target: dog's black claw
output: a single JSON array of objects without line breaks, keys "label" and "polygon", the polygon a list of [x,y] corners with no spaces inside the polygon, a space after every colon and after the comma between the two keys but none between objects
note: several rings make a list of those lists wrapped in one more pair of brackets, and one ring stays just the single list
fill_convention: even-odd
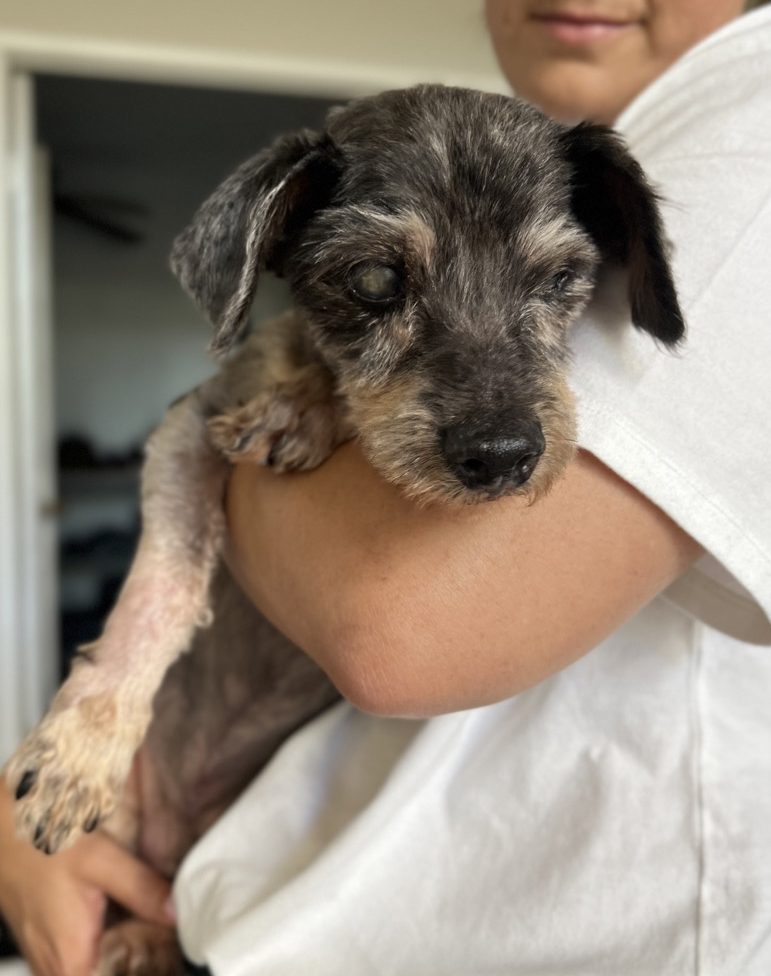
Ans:
[{"label": "dog's black claw", "polygon": [[274,467],[278,463],[280,453],[286,446],[288,439],[286,434],[282,434],[276,439],[271,448],[266,460],[266,466],[270,468]]},{"label": "dog's black claw", "polygon": [[36,783],[37,777],[37,771],[33,770],[28,770],[23,774],[15,793],[15,799],[20,800],[29,793]]},{"label": "dog's black claw", "polygon": [[41,823],[37,825],[33,838],[33,843],[36,848],[41,849],[41,842],[44,835],[45,829],[45,825]]},{"label": "dog's black claw", "polygon": [[94,831],[99,824],[100,820],[99,814],[95,814],[87,820],[84,825],[83,828],[84,833],[90,833]]},{"label": "dog's black claw", "polygon": [[252,438],[253,434],[249,433],[240,437],[232,449],[233,453],[241,453],[245,449]]}]

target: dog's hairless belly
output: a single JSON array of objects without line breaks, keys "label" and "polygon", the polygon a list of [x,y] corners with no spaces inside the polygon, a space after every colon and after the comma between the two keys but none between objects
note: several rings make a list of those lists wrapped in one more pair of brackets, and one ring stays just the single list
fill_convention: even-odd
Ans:
[{"label": "dog's hairless belly", "polygon": [[223,565],[213,583],[212,600],[218,611],[211,626],[197,633],[192,650],[170,669],[156,697],[152,725],[137,760],[140,809],[139,853],[160,871],[171,878],[184,855],[257,774],[289,734],[340,697],[322,670],[281,634],[253,607]]}]

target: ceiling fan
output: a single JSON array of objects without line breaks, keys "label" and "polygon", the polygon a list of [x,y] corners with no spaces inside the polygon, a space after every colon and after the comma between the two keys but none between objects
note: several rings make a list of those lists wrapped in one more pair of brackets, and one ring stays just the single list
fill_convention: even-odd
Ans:
[{"label": "ceiling fan", "polygon": [[55,214],[78,224],[119,244],[132,245],[143,243],[146,235],[136,225],[136,221],[148,216],[148,209],[139,202],[121,197],[105,194],[66,192],[57,184],[56,174],[54,174],[53,189],[53,205]]}]

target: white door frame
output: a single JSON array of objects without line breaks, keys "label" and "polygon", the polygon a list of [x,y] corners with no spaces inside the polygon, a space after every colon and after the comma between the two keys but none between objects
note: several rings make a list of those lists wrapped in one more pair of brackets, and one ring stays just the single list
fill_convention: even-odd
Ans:
[{"label": "white door frame", "polygon": [[432,80],[459,86],[503,92],[508,91],[502,78],[486,73],[466,72],[459,68],[442,72],[441,77],[428,78],[415,67],[374,65],[336,59],[310,59],[235,52],[68,37],[23,31],[0,31],[0,55],[7,59],[6,69],[19,72],[60,74],[173,84],[210,88],[225,88],[332,98],[348,98]]},{"label": "white door frame", "polygon": [[8,524],[8,535],[13,537],[13,549],[2,554],[13,564],[15,578],[6,595],[6,574],[2,575],[3,596],[8,604],[2,609],[16,631],[16,642],[7,654],[0,653],[0,666],[5,665],[11,679],[0,684],[0,713],[4,736],[12,724],[26,730],[37,717],[55,685],[59,665],[53,650],[57,647],[56,580],[57,529],[55,519],[55,450],[51,287],[52,283],[50,194],[47,159],[36,145],[33,80],[30,74],[13,74],[9,81],[12,147],[9,194],[5,194],[10,212],[5,246],[10,246],[9,266],[13,279],[5,290],[10,299],[11,328],[5,334],[7,355],[2,357],[6,372],[2,382],[5,402],[10,401],[3,440],[9,459],[0,492],[7,492],[3,509],[14,521]]},{"label": "white door frame", "polygon": [[14,188],[12,179],[13,165],[13,79],[7,54],[0,50],[0,276],[0,415],[0,762],[21,726],[19,699],[24,692],[23,667],[21,658],[22,636],[21,616],[23,571],[19,554],[21,545],[18,518],[21,509],[17,458],[19,439],[15,426],[16,405],[18,401],[16,331],[13,327],[15,300],[13,289],[15,280],[12,213]]},{"label": "white door frame", "polygon": [[[41,245],[29,220],[28,187],[20,185],[29,171],[35,119],[32,75],[42,73],[336,98],[347,98],[423,81],[410,69],[291,58],[69,38],[28,32],[0,32],[0,765],[19,739],[37,719],[53,687],[52,643],[56,625],[51,575],[52,535],[42,524],[46,507],[55,507],[55,462],[50,440],[54,422],[50,364],[51,335],[46,333],[46,317],[33,314],[40,300],[26,271],[38,265],[33,250]],[[481,88],[496,87],[494,79],[458,72],[437,79],[446,83]]]}]

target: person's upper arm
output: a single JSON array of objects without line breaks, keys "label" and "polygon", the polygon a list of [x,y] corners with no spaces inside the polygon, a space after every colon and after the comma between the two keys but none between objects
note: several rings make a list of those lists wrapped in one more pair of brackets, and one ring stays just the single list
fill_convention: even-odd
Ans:
[{"label": "person's upper arm", "polygon": [[312,655],[349,699],[364,709],[384,714],[425,715],[476,706],[505,698],[545,678],[588,651],[677,577],[699,555],[700,547],[654,505],[589,454],[580,454],[553,491],[533,506],[515,498],[464,509],[415,507],[371,470],[355,445],[348,445],[315,473],[280,478],[247,466],[237,469],[230,485],[231,563],[247,590],[280,629]]}]

